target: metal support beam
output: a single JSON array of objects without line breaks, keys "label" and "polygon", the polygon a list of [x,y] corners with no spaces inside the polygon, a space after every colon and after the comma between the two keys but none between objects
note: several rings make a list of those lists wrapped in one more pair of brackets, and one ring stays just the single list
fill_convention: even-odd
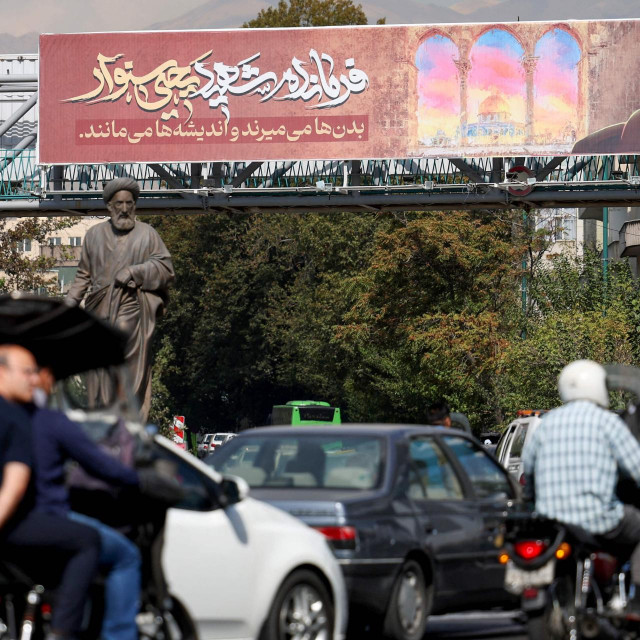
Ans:
[{"label": "metal support beam", "polygon": [[448,158],[450,163],[461,171],[461,173],[471,181],[477,183],[482,183],[486,182],[484,176],[480,174],[477,170],[462,159],[458,158]]},{"label": "metal support beam", "polygon": [[191,173],[191,179],[190,184],[192,189],[199,189],[201,184],[202,167],[202,163],[191,163],[190,169]]},{"label": "metal support beam", "polygon": [[241,172],[234,177],[231,183],[232,188],[237,188],[241,186],[250,176],[254,174],[257,169],[264,163],[261,162],[251,162],[248,166],[244,168]]},{"label": "metal support beam", "polygon": [[550,161],[546,165],[536,172],[535,177],[537,181],[542,181],[555,169],[563,162],[566,160],[566,157],[555,157]]},{"label": "metal support beam", "polygon": [[4,135],[11,127],[15,124],[32,108],[36,105],[38,97],[37,93],[29,99],[22,107],[15,112],[6,120],[0,125],[0,136]]},{"label": "metal support beam", "polygon": [[504,160],[502,157],[494,157],[492,160],[492,168],[490,176],[490,183],[498,183],[502,182],[503,178]]},{"label": "metal support beam", "polygon": [[54,190],[59,191],[64,190],[64,165],[55,165],[53,168],[53,178]]}]

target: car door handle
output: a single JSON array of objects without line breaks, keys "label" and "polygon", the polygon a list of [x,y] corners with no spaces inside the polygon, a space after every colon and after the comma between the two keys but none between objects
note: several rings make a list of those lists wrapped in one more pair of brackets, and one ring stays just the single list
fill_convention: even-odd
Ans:
[{"label": "car door handle", "polygon": [[426,525],[425,524],[424,530],[426,534],[431,535],[437,534],[437,529],[436,527],[430,524]]}]

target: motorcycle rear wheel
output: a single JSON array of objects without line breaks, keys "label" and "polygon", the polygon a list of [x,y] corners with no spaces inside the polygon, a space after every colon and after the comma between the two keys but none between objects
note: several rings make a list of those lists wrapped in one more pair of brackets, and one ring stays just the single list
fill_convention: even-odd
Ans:
[{"label": "motorcycle rear wheel", "polygon": [[555,578],[553,582],[547,589],[546,594],[547,600],[545,609],[527,613],[527,629],[530,640],[563,640],[570,637],[571,632],[576,630],[576,613],[574,601],[574,585],[568,576],[560,576]]}]

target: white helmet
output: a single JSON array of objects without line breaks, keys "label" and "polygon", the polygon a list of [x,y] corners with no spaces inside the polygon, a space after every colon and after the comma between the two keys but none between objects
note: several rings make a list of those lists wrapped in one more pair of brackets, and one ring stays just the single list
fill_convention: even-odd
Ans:
[{"label": "white helmet", "polygon": [[576,400],[585,400],[593,402],[604,408],[609,408],[609,396],[606,384],[606,373],[604,368],[596,362],[589,360],[577,360],[564,367],[558,378],[558,389],[561,400],[565,403]]}]

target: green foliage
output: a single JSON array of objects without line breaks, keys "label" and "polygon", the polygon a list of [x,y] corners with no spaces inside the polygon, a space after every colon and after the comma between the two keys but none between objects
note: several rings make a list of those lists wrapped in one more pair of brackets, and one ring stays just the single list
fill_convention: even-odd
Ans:
[{"label": "green foliage", "polygon": [[31,258],[23,252],[19,251],[19,245],[26,240],[44,244],[49,236],[56,231],[69,227],[77,222],[77,218],[39,218],[34,217],[18,219],[0,218],[0,271],[4,275],[0,280],[0,292],[16,290],[30,291],[41,289],[49,290],[54,295],[57,291],[57,280],[53,282],[48,272],[57,264],[54,258],[43,256]]},{"label": "green foliage", "polygon": [[601,363],[615,363],[640,365],[640,337],[639,314],[640,284],[632,277],[627,261],[613,262],[609,265],[607,282],[604,281],[601,258],[597,253],[587,250],[581,259],[564,255],[557,257],[551,266],[538,266],[530,287],[531,301],[525,340],[513,340],[506,351],[498,370],[503,406],[506,414],[511,415],[519,408],[550,408],[559,404],[556,386],[557,377],[563,366],[575,359],[591,359]]},{"label": "green foliage", "polygon": [[243,27],[258,28],[293,27],[327,26],[342,25],[367,25],[367,18],[360,4],[354,5],[352,0],[288,0],[280,0],[277,6],[261,10],[256,18],[243,24]]}]

